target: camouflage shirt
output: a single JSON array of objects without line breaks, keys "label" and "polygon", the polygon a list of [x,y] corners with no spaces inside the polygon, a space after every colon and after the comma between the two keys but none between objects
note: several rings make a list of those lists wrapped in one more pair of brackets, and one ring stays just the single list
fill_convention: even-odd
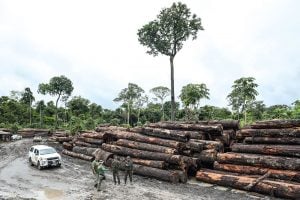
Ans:
[{"label": "camouflage shirt", "polygon": [[115,158],[112,162],[111,166],[112,170],[116,172],[117,171],[119,170],[120,166],[119,160],[118,162]]}]

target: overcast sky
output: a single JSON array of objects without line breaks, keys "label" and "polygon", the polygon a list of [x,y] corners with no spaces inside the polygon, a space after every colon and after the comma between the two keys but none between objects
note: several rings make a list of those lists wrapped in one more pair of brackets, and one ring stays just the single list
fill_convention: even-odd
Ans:
[{"label": "overcast sky", "polygon": [[[38,101],[43,97],[37,94],[38,83],[49,81],[52,76],[64,75],[71,79],[75,88],[72,95],[80,95],[107,108],[116,108],[118,105],[112,101],[129,82],[136,83],[148,92],[151,88],[161,85],[170,87],[170,69],[168,57],[162,56],[154,57],[145,53],[147,49],[138,43],[137,30],[150,21],[155,19],[162,8],[170,6],[173,1],[165,0],[155,0],[149,1],[143,0],[77,1],[73,0],[29,1],[0,0],[0,96],[9,94],[11,90],[22,90],[26,87],[30,87]],[[175,58],[175,96],[178,97],[182,86],[191,83],[205,83],[210,90],[210,100],[201,103],[223,107],[228,105],[226,97],[230,92],[234,80],[243,77],[253,76],[259,85],[258,89],[259,93],[258,100],[263,100],[266,105],[283,104],[290,104],[299,98],[300,90],[300,11],[300,1],[294,0],[184,0],[191,11],[201,18],[205,31],[199,32],[197,40],[186,42]]]}]

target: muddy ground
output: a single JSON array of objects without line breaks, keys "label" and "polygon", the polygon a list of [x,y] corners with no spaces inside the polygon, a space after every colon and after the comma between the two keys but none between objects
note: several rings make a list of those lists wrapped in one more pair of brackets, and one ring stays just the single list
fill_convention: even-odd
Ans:
[{"label": "muddy ground", "polygon": [[[58,168],[45,169],[40,171],[35,167],[29,165],[27,156],[30,146],[33,145],[32,139],[23,139],[23,140],[6,143],[0,143],[0,199],[86,199],[86,200],[93,199],[139,200],[154,199],[152,200],[166,199],[179,200],[183,199],[190,200],[201,200],[224,199],[236,200],[271,199],[270,197],[262,196],[257,194],[240,191],[198,182],[199,181],[191,180],[186,184],[173,184],[134,175],[132,186],[123,184],[115,186],[112,180],[112,174],[107,171],[107,179],[102,186],[102,191],[97,192],[93,186],[94,178],[90,168],[90,163],[88,162],[62,155],[63,162],[62,167]],[[61,151],[60,145],[54,144],[47,144],[54,147],[59,151]],[[120,177],[123,178],[123,173]]]}]

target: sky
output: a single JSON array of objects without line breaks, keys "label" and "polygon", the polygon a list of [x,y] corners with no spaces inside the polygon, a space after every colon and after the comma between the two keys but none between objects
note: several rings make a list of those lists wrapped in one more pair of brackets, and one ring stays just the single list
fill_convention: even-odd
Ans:
[{"label": "sky", "polygon": [[[64,75],[72,80],[74,88],[73,96],[81,96],[112,110],[120,105],[112,101],[123,88],[127,87],[128,82],[136,83],[148,93],[151,88],[162,85],[170,88],[170,70],[169,57],[162,55],[154,57],[145,53],[147,49],[138,42],[137,32],[143,25],[156,18],[162,8],[170,7],[174,1],[164,0],[131,0],[127,1],[115,0],[106,1],[92,0],[79,1],[70,0],[32,1],[0,0],[0,96],[9,95],[12,90],[22,91],[26,87],[30,87],[37,100],[48,98],[53,101],[55,99],[37,94],[38,84],[48,82],[54,76]],[[210,99],[202,101],[202,105],[206,104],[222,107],[228,107],[227,96],[231,91],[234,80],[244,77],[254,77],[259,86],[257,100],[263,100],[266,105],[283,104],[289,105],[300,97],[300,92],[300,38],[300,1],[295,0],[182,0],[200,19],[205,30],[199,32],[196,40],[189,39],[175,57],[174,63],[175,77],[175,95],[178,99],[182,87],[190,83],[205,83],[210,91]]]}]

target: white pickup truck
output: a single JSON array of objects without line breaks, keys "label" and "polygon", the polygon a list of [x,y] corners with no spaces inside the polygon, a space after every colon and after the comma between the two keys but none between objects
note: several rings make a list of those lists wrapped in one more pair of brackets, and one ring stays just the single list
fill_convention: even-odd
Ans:
[{"label": "white pickup truck", "polygon": [[29,162],[32,166],[34,165],[38,166],[36,167],[41,170],[41,169],[45,167],[56,166],[61,166],[61,157],[56,151],[54,148],[44,145],[35,145],[30,148],[28,156],[29,156]]}]

